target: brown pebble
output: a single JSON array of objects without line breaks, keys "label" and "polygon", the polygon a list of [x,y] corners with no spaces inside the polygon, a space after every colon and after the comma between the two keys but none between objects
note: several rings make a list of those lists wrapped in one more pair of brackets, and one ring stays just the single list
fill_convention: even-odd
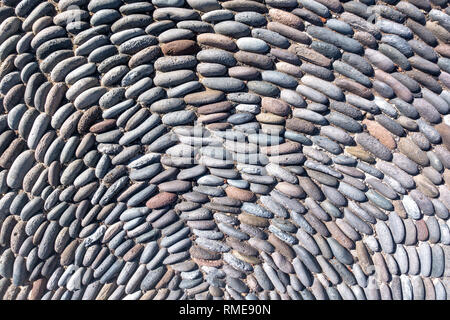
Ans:
[{"label": "brown pebble", "polygon": [[441,117],[439,113],[433,105],[426,100],[422,98],[417,98],[413,100],[413,105],[417,110],[422,118],[431,123],[438,123],[441,121]]},{"label": "brown pebble", "polygon": [[198,123],[207,124],[208,124],[224,120],[229,117],[230,114],[228,113],[215,113],[213,114],[203,115],[198,117],[197,120]]},{"label": "brown pebble", "polygon": [[223,295],[223,291],[219,287],[209,286],[209,290],[210,294],[214,297],[222,297]]},{"label": "brown pebble", "polygon": [[31,192],[32,189],[34,185],[45,168],[44,165],[40,164],[36,164],[35,166],[28,171],[23,180],[22,186],[24,191],[27,192]]},{"label": "brown pebble", "polygon": [[161,45],[161,49],[164,55],[174,56],[183,55],[191,55],[197,53],[200,49],[195,41],[189,40],[177,40]]},{"label": "brown pebble", "polygon": [[399,116],[396,120],[402,127],[408,130],[413,131],[417,130],[418,127],[417,122],[407,117],[403,116]]},{"label": "brown pebble", "polygon": [[318,233],[327,238],[331,236],[331,235],[325,224],[314,215],[311,213],[309,212],[304,215],[304,216],[307,221]]},{"label": "brown pebble", "polygon": [[30,291],[28,296],[28,300],[40,300],[46,289],[47,279],[43,278],[41,278],[39,279],[34,281],[32,285],[31,291]]},{"label": "brown pebble", "polygon": [[261,105],[264,111],[268,112],[273,113],[280,116],[285,116],[289,115],[291,110],[289,104],[279,99],[272,98],[268,97],[263,97],[261,103]]},{"label": "brown pebble", "polygon": [[426,152],[422,151],[411,139],[407,138],[400,138],[399,142],[398,143],[398,149],[405,155],[410,159],[420,165],[424,166],[428,166],[429,164],[429,160],[427,156]]},{"label": "brown pebble", "polygon": [[60,162],[55,160],[50,164],[48,174],[48,181],[51,186],[56,187],[58,186],[60,181],[59,182],[62,167]]},{"label": "brown pebble", "polygon": [[136,244],[129,250],[127,252],[123,257],[123,260],[127,262],[130,261],[131,261],[135,258],[140,255],[140,254],[144,248],[144,246],[145,245],[137,243],[139,244]]},{"label": "brown pebble", "polygon": [[372,99],[373,97],[372,91],[364,86],[353,80],[346,78],[339,78],[334,81],[335,84],[342,89],[350,92],[360,96],[366,99]]},{"label": "brown pebble", "polygon": [[65,83],[62,82],[54,84],[48,93],[45,104],[44,109],[47,114],[51,116],[54,114],[60,105],[62,100],[63,99],[68,88],[67,87]]},{"label": "brown pebble", "polygon": [[375,158],[361,147],[362,146],[349,146],[345,148],[345,151],[354,156],[360,159],[369,163],[373,163],[375,162]]},{"label": "brown pebble", "polygon": [[285,62],[280,62],[276,63],[276,69],[281,72],[292,75],[298,78],[300,78],[303,76],[303,72],[301,68],[292,64]]},{"label": "brown pebble", "polygon": [[197,42],[200,44],[204,45],[218,48],[230,51],[234,51],[237,49],[237,45],[235,43],[232,38],[223,35],[211,33],[202,33],[197,36]]},{"label": "brown pebble", "polygon": [[187,221],[186,225],[187,224],[190,227],[194,229],[205,230],[210,230],[215,228],[216,226],[214,220],[190,220],[192,221]]},{"label": "brown pebble", "polygon": [[220,131],[225,130],[231,128],[231,124],[229,123],[215,123],[211,124],[208,124],[206,127],[210,130],[218,130]]},{"label": "brown pebble", "polygon": [[367,129],[371,135],[381,142],[383,145],[392,150],[396,148],[396,143],[390,132],[385,128],[378,123],[377,122],[364,119],[362,123],[366,125]]},{"label": "brown pebble", "polygon": [[425,278],[424,276],[423,281],[425,289],[425,300],[435,300],[436,298],[434,286],[431,279],[429,278]]},{"label": "brown pebble", "polygon": [[219,101],[223,99],[224,97],[224,93],[220,91],[214,90],[205,90],[207,91],[198,92],[186,95],[184,98],[184,100],[186,104],[190,104],[196,106],[200,105],[211,104]]},{"label": "brown pebble", "polygon": [[[40,242],[48,225],[49,225],[49,221],[44,221],[38,228],[35,232],[33,236],[32,242],[37,246]],[[6,222],[7,221],[3,222],[6,223]]]},{"label": "brown pebble", "polygon": [[429,232],[426,223],[423,219],[419,219],[421,220],[416,220],[415,223],[417,231],[417,239],[420,241],[427,241],[427,240],[429,236]]},{"label": "brown pebble", "polygon": [[418,82],[432,91],[438,94],[442,93],[442,88],[438,82],[432,77],[426,73],[420,71],[416,69],[412,69],[414,70],[406,71],[406,75]]},{"label": "brown pebble", "polygon": [[450,45],[442,43],[440,44],[434,48],[435,51],[441,55],[446,57],[449,58],[450,58]]},{"label": "brown pebble", "polygon": [[296,255],[292,248],[287,244],[275,236],[271,233],[270,232],[268,239],[269,242],[275,247],[276,251],[277,251],[286,257],[290,259],[295,259]]},{"label": "brown pebble", "polygon": [[113,183],[119,178],[123,176],[127,173],[127,167],[124,165],[118,165],[116,166],[104,176],[103,181],[106,185],[109,185]]},{"label": "brown pebble", "polygon": [[343,9],[341,4],[339,0],[315,0],[315,1],[320,3],[327,7],[331,10],[337,13],[342,11]]},{"label": "brown pebble", "polygon": [[372,274],[374,270],[373,269],[373,264],[372,259],[363,241],[357,241],[356,244],[356,253],[359,261],[362,267],[366,274]]},{"label": "brown pebble", "polygon": [[10,243],[10,247],[13,253],[18,254],[19,252],[20,247],[24,241],[27,237],[27,235],[25,232],[26,222],[21,220],[17,222],[17,223],[12,230],[11,235]]},{"label": "brown pebble", "polygon": [[286,129],[288,129],[299,132],[309,134],[313,134],[316,128],[315,127],[312,123],[302,119],[296,118],[286,119]]},{"label": "brown pebble", "polygon": [[220,253],[211,251],[208,250],[198,246],[192,246],[190,249],[190,253],[193,258],[201,259],[206,260],[216,260],[220,259],[221,255]]},{"label": "brown pebble", "polygon": [[427,177],[422,174],[417,175],[413,177],[413,178],[416,183],[417,187],[422,193],[428,197],[433,198],[435,198],[439,196],[439,191],[436,187]]},{"label": "brown pebble", "polygon": [[244,241],[240,241],[234,238],[228,237],[227,236],[226,241],[226,242],[229,246],[243,254],[249,256],[256,256],[259,254],[258,250],[254,248],[246,242]]},{"label": "brown pebble", "polygon": [[71,264],[74,261],[75,255],[76,250],[79,244],[78,240],[75,239],[65,248],[60,257],[60,262],[61,266],[67,266]]},{"label": "brown pebble", "polygon": [[410,246],[416,245],[417,241],[417,229],[416,225],[413,220],[414,219],[404,219],[403,221],[405,226],[406,234],[406,236],[404,242],[405,245]]},{"label": "brown pebble", "polygon": [[348,238],[334,221],[329,221],[325,223],[328,229],[332,235],[333,238],[337,241],[344,247],[350,250],[354,248],[355,246],[354,242],[349,238]]},{"label": "brown pebble", "polygon": [[292,265],[287,258],[277,252],[274,252],[272,255],[273,260],[277,267],[282,271],[288,274],[292,274],[296,272],[295,271]]},{"label": "brown pebble", "polygon": [[261,262],[257,257],[245,255],[240,252],[236,250],[232,250],[232,254],[238,259],[242,261],[246,262],[253,265],[258,264]]},{"label": "brown pebble", "polygon": [[296,142],[289,141],[279,145],[260,147],[260,151],[264,154],[268,155],[285,154],[293,153],[302,151],[301,150],[301,144]]},{"label": "brown pebble", "polygon": [[288,49],[295,53],[300,57],[300,59],[313,63],[320,66],[328,68],[331,64],[331,60],[315,51],[309,48],[308,46],[300,44],[294,44]]},{"label": "brown pebble", "polygon": [[[20,292],[20,287],[11,284],[5,292],[2,298],[2,300],[9,301],[16,300],[16,299]],[[61,289],[63,289],[62,287]]]},{"label": "brown pebble", "polygon": [[150,290],[146,292],[141,296],[139,300],[153,300],[157,293],[158,292],[154,289],[153,289],[151,290]]},{"label": "brown pebble", "polygon": [[303,20],[299,17],[291,13],[279,9],[275,9],[273,8],[269,10],[269,16],[271,17],[272,21],[276,21],[294,28],[298,30],[303,31],[304,29],[304,25]]},{"label": "brown pebble", "polygon": [[3,153],[0,158],[0,166],[6,169],[9,169],[14,161],[17,157],[26,147],[26,143],[23,139],[19,138],[16,138]]},{"label": "brown pebble", "polygon": [[284,181],[278,183],[275,188],[285,194],[291,197],[298,198],[305,198],[306,194],[302,187],[299,185],[292,184]]},{"label": "brown pebble", "polygon": [[311,43],[311,40],[307,34],[297,29],[281,23],[274,21],[276,22],[269,22],[267,25],[267,29],[271,31],[275,32],[281,35],[298,43],[308,45]]},{"label": "brown pebble", "polygon": [[354,34],[353,38],[362,44],[370,48],[375,49],[377,46],[377,41],[374,37],[374,36],[369,33],[362,31],[358,31]]},{"label": "brown pebble", "polygon": [[231,110],[233,107],[232,103],[228,101],[221,101],[223,102],[219,102],[201,106],[197,109],[197,113],[203,115],[224,112]]},{"label": "brown pebble", "polygon": [[173,269],[169,269],[164,275],[158,283],[156,284],[155,289],[160,289],[166,287],[167,285],[174,276],[175,275],[175,271]]},{"label": "brown pebble", "polygon": [[6,111],[10,111],[18,104],[22,103],[24,99],[25,89],[25,85],[21,84],[17,84],[8,91],[4,97],[3,102],[3,107]]},{"label": "brown pebble", "polygon": [[107,300],[116,289],[117,288],[117,284],[114,282],[110,282],[112,283],[107,283],[103,285],[103,286],[96,297],[95,300],[104,301],[102,300]]},{"label": "brown pebble", "polygon": [[435,21],[427,21],[425,27],[433,33],[434,35],[445,43],[450,43],[450,33],[442,26],[437,22]]},{"label": "brown pebble", "polygon": [[158,193],[158,194],[151,198],[146,202],[146,206],[151,209],[156,209],[164,207],[176,201],[178,197],[177,196],[176,194],[167,192],[161,192],[163,193]]},{"label": "brown pebble", "polygon": [[255,196],[254,193],[248,190],[242,189],[232,186],[228,186],[225,190],[226,193],[229,198],[237,199],[242,201],[249,202],[253,200]]},{"label": "brown pebble", "polygon": [[413,96],[409,89],[391,75],[379,69],[375,69],[375,78],[385,83],[394,90],[395,93],[398,97],[407,102],[411,102],[413,100]]},{"label": "brown pebble", "polygon": [[450,151],[450,126],[449,126],[443,122],[434,127],[439,133],[442,139],[443,144],[444,144],[449,151]]},{"label": "brown pebble", "polygon": [[265,4],[260,3],[258,3],[262,1],[255,2],[257,1],[247,0],[236,0],[232,1],[229,1],[222,3],[222,8],[226,9],[239,12],[244,11],[254,11],[263,14],[267,12],[267,8]]},{"label": "brown pebble", "polygon": [[405,219],[407,218],[407,214],[402,203],[402,201],[398,200],[393,200],[392,203],[394,207],[395,212],[402,218]]},{"label": "brown pebble", "polygon": [[378,252],[375,252],[373,256],[373,260],[375,268],[376,275],[378,280],[384,283],[386,283],[390,281],[391,276],[387,267],[386,262],[384,259],[382,254]]},{"label": "brown pebble", "polygon": [[228,71],[228,75],[231,77],[240,79],[245,80],[251,80],[255,79],[259,76],[260,72],[256,69],[252,67],[244,66],[234,66],[236,67],[229,68]]},{"label": "brown pebble", "polygon": [[75,131],[77,127],[77,124],[83,113],[79,110],[77,110],[68,117],[64,122],[61,127],[59,131],[60,135],[60,137],[64,139],[68,139]]},{"label": "brown pebble", "polygon": [[200,266],[217,267],[219,267],[223,265],[223,261],[221,260],[208,260],[196,258],[193,257],[192,260]]},{"label": "brown pebble", "polygon": [[[249,275],[248,275],[246,279],[247,285],[248,286],[250,290],[257,292],[261,291],[262,290],[259,285],[255,277],[251,274]],[[209,288],[213,288],[212,286]]]},{"label": "brown pebble", "polygon": [[238,218],[242,223],[247,224],[252,226],[261,227],[266,227],[269,225],[269,221],[267,219],[242,212],[238,216]]},{"label": "brown pebble", "polygon": [[97,120],[101,118],[102,112],[101,108],[98,106],[94,106],[83,112],[83,114],[80,119],[77,126],[78,131],[80,134],[84,134],[88,133],[90,128]]},{"label": "brown pebble", "polygon": [[273,65],[273,61],[272,60],[269,56],[265,55],[259,54],[243,51],[239,51],[234,54],[234,58],[239,62],[243,64],[247,64],[247,65],[262,69],[271,69]]},{"label": "brown pebble", "polygon": [[309,177],[305,176],[298,176],[299,184],[304,190],[308,196],[317,201],[322,201],[324,197],[323,193],[320,189]]},{"label": "brown pebble", "polygon": [[111,129],[115,128],[116,124],[116,120],[114,119],[107,119],[105,120],[95,124],[90,127],[89,131],[93,133],[100,133],[109,131]]},{"label": "brown pebble", "polygon": [[129,61],[128,62],[130,69],[132,69],[143,64],[145,64],[154,60],[160,56],[161,50],[159,46],[155,45],[156,46],[151,46],[140,51],[133,55]]},{"label": "brown pebble", "polygon": [[0,78],[2,78],[7,74],[13,71],[16,67],[14,62],[17,56],[16,54],[9,54],[5,59],[0,65]]},{"label": "brown pebble", "polygon": [[44,163],[45,154],[48,149],[53,141],[54,141],[57,135],[55,131],[51,130],[53,131],[48,131],[40,140],[35,150],[35,157],[36,161]]},{"label": "brown pebble", "polygon": [[276,115],[272,113],[264,112],[265,113],[261,113],[256,116],[256,120],[261,123],[266,124],[274,124],[283,125],[285,121],[285,118],[281,116]]},{"label": "brown pebble", "polygon": [[165,192],[187,192],[191,189],[192,185],[190,181],[178,180],[171,180],[162,183],[158,185],[159,190]]}]

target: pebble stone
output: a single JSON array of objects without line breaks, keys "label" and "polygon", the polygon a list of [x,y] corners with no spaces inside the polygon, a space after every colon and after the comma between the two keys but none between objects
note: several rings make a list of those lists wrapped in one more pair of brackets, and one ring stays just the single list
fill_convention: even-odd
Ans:
[{"label": "pebble stone", "polygon": [[108,0],[4,1],[0,10],[0,299],[105,300],[338,300],[400,300],[447,299],[448,278],[450,183],[450,12],[444,0],[379,1],[299,0],[154,0],[147,2]]}]

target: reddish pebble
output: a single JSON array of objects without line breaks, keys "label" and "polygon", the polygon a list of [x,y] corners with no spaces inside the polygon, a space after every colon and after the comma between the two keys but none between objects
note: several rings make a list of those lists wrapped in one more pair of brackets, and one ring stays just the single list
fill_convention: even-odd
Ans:
[{"label": "reddish pebble", "polygon": [[289,114],[291,110],[289,104],[281,100],[268,97],[263,97],[262,100],[262,108],[267,112],[273,113],[277,115],[284,116],[290,115]]},{"label": "reddish pebble", "polygon": [[435,127],[435,128],[439,133],[441,136],[443,144],[444,144],[449,151],[450,151],[450,126],[444,123],[442,123],[436,126]]},{"label": "reddish pebble", "polygon": [[214,103],[202,106],[197,109],[197,113],[203,115],[207,114],[211,114],[221,112],[225,112],[230,110],[234,107],[233,106],[230,101],[221,101],[223,102]]},{"label": "reddish pebble", "polygon": [[382,126],[376,122],[365,119],[363,122],[367,127],[367,129],[371,135],[381,142],[383,145],[392,150],[396,148],[396,143],[389,131]]},{"label": "reddish pebble", "polygon": [[232,186],[228,186],[225,190],[226,193],[229,198],[237,199],[243,201],[247,202],[252,201],[253,198],[254,200],[254,193],[250,191],[242,189]]},{"label": "reddish pebble", "polygon": [[234,41],[229,37],[223,35],[211,33],[202,33],[204,34],[199,34],[197,37],[197,42],[204,45],[218,48],[230,51],[234,51],[238,48],[237,47]]},{"label": "reddish pebble", "polygon": [[35,280],[32,285],[32,288],[29,294],[28,299],[29,300],[40,300],[46,288],[47,280],[44,278],[40,278],[42,279]]},{"label": "reddish pebble", "polygon": [[303,20],[299,17],[291,13],[282,10],[276,9],[269,9],[269,14],[272,19],[272,21],[276,21],[294,28],[298,30],[303,31],[304,29],[304,25]]},{"label": "reddish pebble", "polygon": [[100,133],[105,132],[109,130],[114,128],[116,125],[116,120],[114,119],[108,119],[101,122],[95,124],[90,127],[89,131],[93,133]]},{"label": "reddish pebble", "polygon": [[177,195],[173,193],[166,192],[162,192],[149,199],[146,204],[147,207],[151,209],[156,209],[164,207],[172,203],[176,202],[177,198]]},{"label": "reddish pebble", "polygon": [[191,55],[197,53],[199,50],[199,48],[195,41],[189,40],[179,40],[171,42],[170,42],[161,46],[161,49],[165,56],[166,55],[174,56],[181,55]]},{"label": "reddish pebble", "polygon": [[417,239],[420,241],[427,241],[427,240],[429,236],[429,232],[426,223],[423,219],[419,220],[418,220],[415,222],[417,230]]}]

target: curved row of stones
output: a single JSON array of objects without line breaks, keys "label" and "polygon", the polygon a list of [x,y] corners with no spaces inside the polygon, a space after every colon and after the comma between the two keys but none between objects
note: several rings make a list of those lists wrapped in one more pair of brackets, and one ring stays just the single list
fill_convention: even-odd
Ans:
[{"label": "curved row of stones", "polygon": [[5,299],[369,299],[447,299],[449,294],[450,122],[450,10],[446,0],[373,1],[303,0],[227,1],[205,0],[154,0],[145,2],[114,0],[0,0],[0,14],[0,232],[0,298]]}]

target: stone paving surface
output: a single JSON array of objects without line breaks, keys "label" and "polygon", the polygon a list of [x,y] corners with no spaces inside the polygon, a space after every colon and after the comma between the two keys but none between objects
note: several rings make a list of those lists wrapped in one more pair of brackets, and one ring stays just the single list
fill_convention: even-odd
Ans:
[{"label": "stone paving surface", "polygon": [[429,299],[447,300],[450,295],[450,8],[447,0],[264,0],[154,0],[150,1],[96,0],[0,0],[0,299],[169,300],[216,300]]}]

